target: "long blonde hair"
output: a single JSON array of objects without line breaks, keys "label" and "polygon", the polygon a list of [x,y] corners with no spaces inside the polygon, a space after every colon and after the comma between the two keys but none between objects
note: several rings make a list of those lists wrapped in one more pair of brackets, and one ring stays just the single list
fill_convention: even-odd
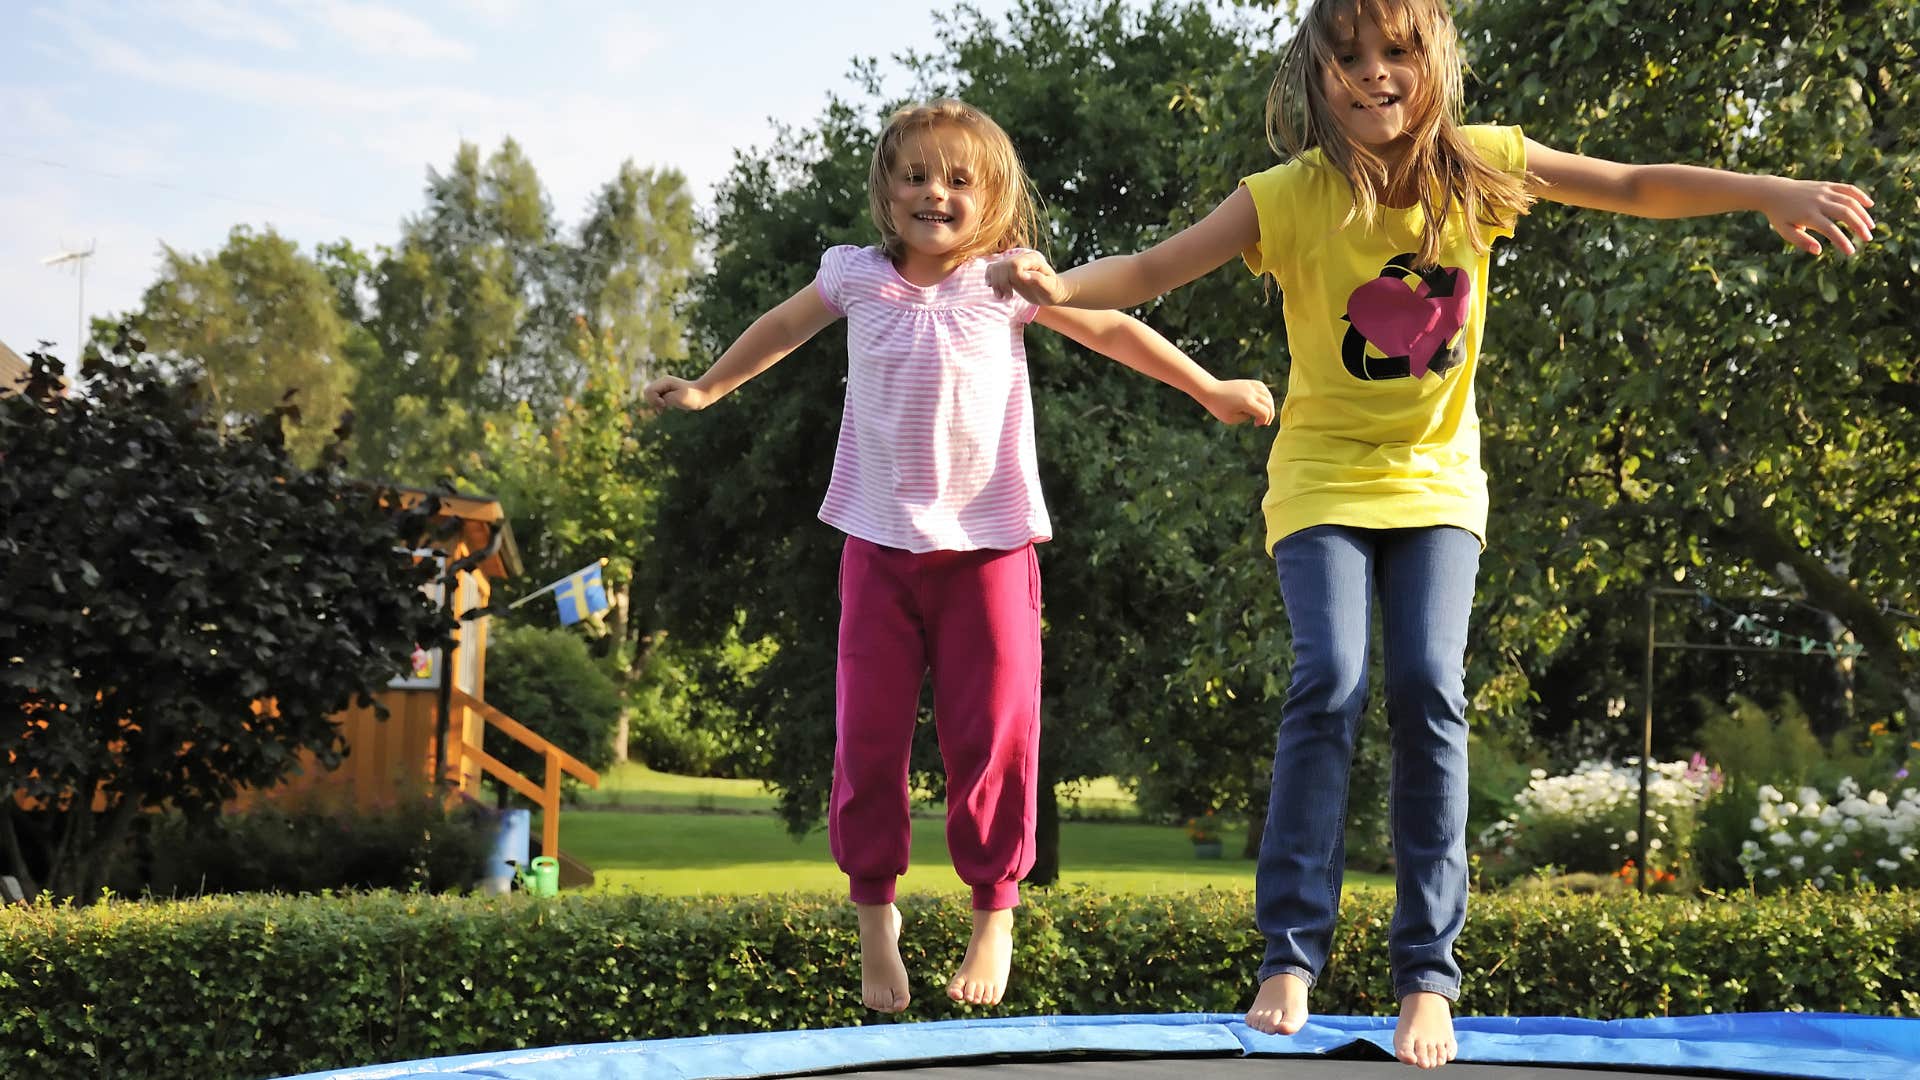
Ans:
[{"label": "long blonde hair", "polygon": [[[1268,138],[1277,151],[1292,157],[1319,147],[1327,164],[1347,178],[1355,200],[1342,226],[1374,217],[1383,195],[1407,182],[1417,191],[1426,224],[1415,262],[1422,267],[1438,264],[1448,212],[1457,207],[1463,220],[1490,226],[1509,225],[1532,203],[1524,178],[1501,171],[1485,163],[1461,131],[1462,67],[1454,24],[1443,0],[1315,0],[1283,56],[1267,100]],[[1388,40],[1412,51],[1423,69],[1420,95],[1408,104],[1410,150],[1396,172],[1368,148],[1354,143],[1337,121],[1324,93],[1322,71],[1337,70],[1338,47],[1352,35],[1361,16],[1372,20]],[[1480,229],[1464,230],[1476,253],[1485,253],[1488,245]]]},{"label": "long blonde hair", "polygon": [[1033,187],[1008,136],[990,117],[975,107],[954,99],[938,99],[900,108],[889,116],[875,149],[869,173],[870,212],[888,255],[898,260],[904,253],[904,244],[892,218],[887,194],[901,147],[910,137],[944,127],[959,131],[969,143],[978,217],[975,233],[956,254],[965,259],[1017,247],[1034,247],[1038,234],[1039,210]]}]

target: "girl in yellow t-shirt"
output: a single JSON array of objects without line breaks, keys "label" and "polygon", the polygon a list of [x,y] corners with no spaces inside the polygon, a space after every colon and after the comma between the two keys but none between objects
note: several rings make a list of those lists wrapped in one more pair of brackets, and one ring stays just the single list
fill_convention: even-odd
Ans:
[{"label": "girl in yellow t-shirt", "polygon": [[1822,236],[1847,255],[1870,236],[1872,199],[1856,187],[1671,164],[1627,165],[1546,148],[1515,129],[1458,124],[1462,80],[1454,27],[1442,0],[1315,0],[1283,57],[1268,103],[1269,126],[1292,160],[1245,180],[1204,220],[1140,254],[1104,258],[1059,274],[1030,252],[994,265],[989,283],[1038,304],[1098,308],[1136,306],[1239,257],[1281,285],[1292,364],[1262,508],[1296,654],[1279,730],[1268,816],[1256,877],[1257,920],[1267,942],[1249,1027],[1291,1035],[1308,1019],[1307,994],[1328,956],[1341,879],[1346,776],[1364,700],[1370,608],[1380,607],[1393,754],[1391,799],[1398,900],[1389,938],[1395,997],[1402,1004],[1394,1044],[1401,1061],[1434,1068],[1456,1055],[1450,1010],[1461,980],[1451,947],[1464,922],[1467,892],[1464,648],[1487,502],[1473,398],[1491,247],[1536,198],[1658,219],[1758,210],[1791,245],[1818,254]]}]

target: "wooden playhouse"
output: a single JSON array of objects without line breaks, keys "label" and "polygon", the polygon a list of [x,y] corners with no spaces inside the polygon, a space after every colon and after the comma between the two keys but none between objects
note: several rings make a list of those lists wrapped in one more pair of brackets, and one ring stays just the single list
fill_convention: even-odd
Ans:
[{"label": "wooden playhouse", "polygon": [[[446,572],[434,592],[459,622],[454,643],[448,652],[418,650],[410,659],[410,669],[376,697],[389,713],[382,721],[372,708],[353,708],[337,716],[349,754],[338,768],[325,771],[311,755],[303,755],[299,770],[278,787],[244,793],[231,809],[284,801],[322,801],[346,808],[373,810],[437,786],[449,796],[482,797],[482,777],[491,777],[532,801],[541,814],[540,851],[560,859],[562,885],[591,884],[591,871],[559,851],[560,784],[564,773],[597,788],[599,775],[585,764],[484,700],[488,616],[467,617],[489,604],[493,582],[524,571],[499,500],[479,495],[434,493],[440,504],[436,521],[452,528],[417,555],[436,559]],[[545,761],[541,776],[530,778],[511,769],[483,749],[489,727],[530,748]],[[425,491],[403,490],[396,494],[410,505],[430,497]]]}]

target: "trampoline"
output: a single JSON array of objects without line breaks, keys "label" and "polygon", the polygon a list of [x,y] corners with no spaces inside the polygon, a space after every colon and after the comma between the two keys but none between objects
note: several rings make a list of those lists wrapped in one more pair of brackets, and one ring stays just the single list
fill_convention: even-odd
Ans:
[{"label": "trampoline", "polygon": [[[981,1019],[593,1044],[450,1057],[305,1074],[295,1080],[390,1080],[434,1076],[521,1080],[763,1080],[829,1075],[849,1080],[1383,1080],[1421,1075],[1391,1056],[1392,1017],[1317,1017],[1291,1038],[1253,1032],[1235,1015],[1187,1014]],[[1461,1055],[1440,1074],[1452,1080],[1620,1080],[1680,1076],[1829,1078],[1833,1080],[1920,1080],[1920,1020],[1809,1013],[1765,1013],[1611,1021],[1540,1017],[1461,1017],[1454,1021]]]}]

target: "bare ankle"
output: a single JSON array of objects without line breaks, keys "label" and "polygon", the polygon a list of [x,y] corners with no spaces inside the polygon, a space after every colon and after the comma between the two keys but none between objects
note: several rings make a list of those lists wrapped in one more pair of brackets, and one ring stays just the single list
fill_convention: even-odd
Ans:
[{"label": "bare ankle", "polygon": [[1305,979],[1291,972],[1280,972],[1268,977],[1261,982],[1254,1002],[1246,1014],[1245,1023],[1255,1030],[1270,1034],[1291,1035],[1297,1033],[1309,1019],[1308,999],[1309,985]]},{"label": "bare ankle", "polygon": [[974,909],[972,932],[962,963],[949,982],[948,995],[955,1000],[971,1004],[992,1005],[1001,1002],[1010,976],[1012,950],[1013,908]]},{"label": "bare ankle", "polygon": [[903,921],[893,903],[882,904],[856,904],[858,919],[863,1004],[878,1012],[897,1013],[909,1004],[909,979],[897,945]]}]

